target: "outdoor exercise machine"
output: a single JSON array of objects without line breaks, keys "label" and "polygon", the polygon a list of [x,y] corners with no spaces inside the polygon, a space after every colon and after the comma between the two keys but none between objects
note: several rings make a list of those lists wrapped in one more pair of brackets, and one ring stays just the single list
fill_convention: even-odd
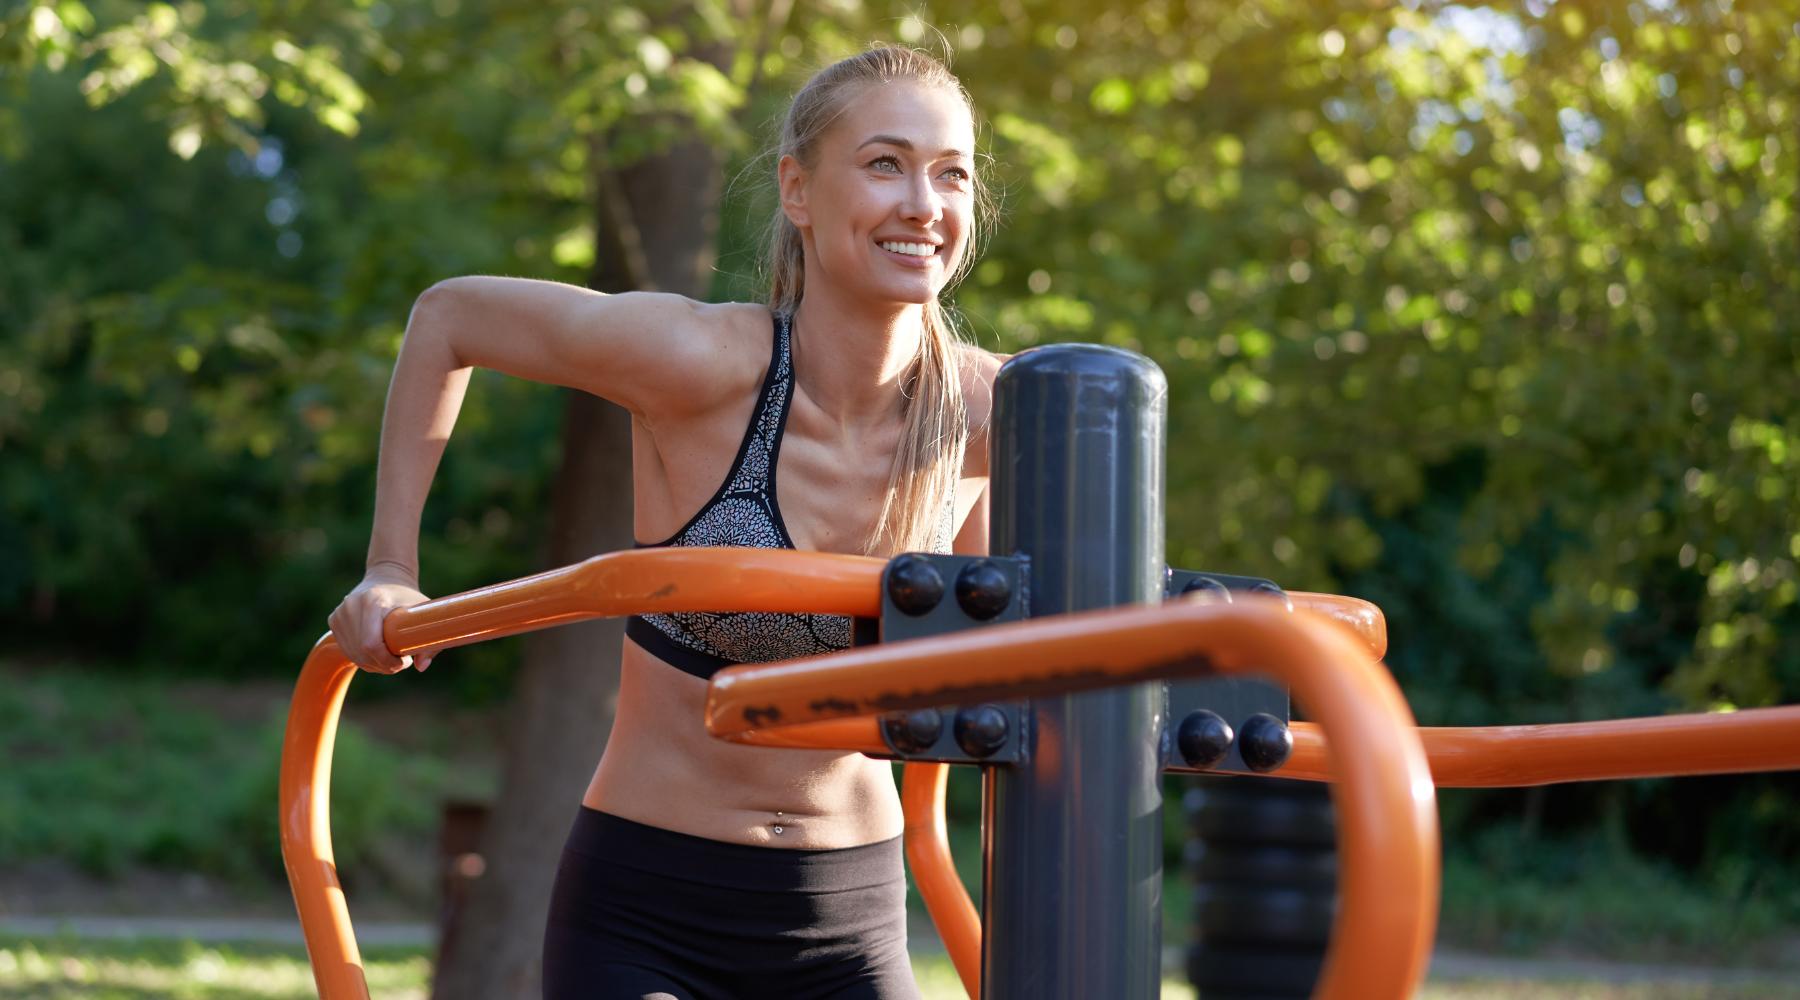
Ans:
[{"label": "outdoor exercise machine", "polygon": [[[703,722],[714,737],[765,746],[843,750],[902,760],[906,853],[916,885],[971,998],[1154,998],[1160,989],[1163,771],[1217,771],[1330,780],[1341,854],[1338,912],[1316,996],[1333,1000],[1411,997],[1424,975],[1435,927],[1439,871],[1435,787],[1525,785],[1563,781],[1800,768],[1800,707],[1582,724],[1421,730],[1379,658],[1386,650],[1385,622],[1373,604],[1331,595],[1285,594],[1271,582],[1171,570],[1164,564],[1163,472],[1166,384],[1155,364],[1130,352],[1088,345],[1055,345],[1018,354],[998,374],[992,425],[990,557],[903,555],[893,560],[765,549],[653,549],[603,554],[573,566],[436,600],[388,616],[383,632],[395,654],[424,653],[591,618],[683,611],[834,613],[876,623],[880,642],[807,659],[727,668],[710,681]],[[328,828],[330,763],[338,717],[355,668],[328,633],[314,646],[297,683],[284,738],[279,807],[283,854],[321,998],[339,1000],[369,996]],[[952,867],[943,814],[948,763],[983,767],[983,907],[979,916]],[[1288,723],[1288,690],[1316,722]]]}]

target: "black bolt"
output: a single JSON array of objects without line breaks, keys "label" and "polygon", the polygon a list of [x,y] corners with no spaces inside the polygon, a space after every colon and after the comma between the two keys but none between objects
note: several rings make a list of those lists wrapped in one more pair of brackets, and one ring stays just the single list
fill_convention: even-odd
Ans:
[{"label": "black bolt", "polygon": [[1213,711],[1203,709],[1190,712],[1182,721],[1177,732],[1177,747],[1183,759],[1190,767],[1212,768],[1226,756],[1234,739],[1233,730],[1223,718]]},{"label": "black bolt", "polygon": [[[1199,576],[1189,581],[1182,589],[1182,595],[1208,603],[1230,603],[1232,599],[1228,588],[1218,580],[1207,576]],[[1193,597],[1200,594],[1198,598]]]},{"label": "black bolt", "polygon": [[886,585],[889,598],[900,611],[910,616],[924,615],[936,607],[943,597],[945,588],[941,572],[929,561],[911,553],[894,558],[887,568]]},{"label": "black bolt", "polygon": [[971,757],[985,758],[995,753],[1005,744],[1008,729],[1006,716],[998,707],[991,705],[982,705],[961,710],[957,713],[953,728],[954,738],[959,747]]},{"label": "black bolt", "polygon": [[982,559],[967,564],[958,574],[955,585],[955,591],[958,603],[970,617],[983,621],[993,618],[1004,610],[1010,601],[1010,585],[1005,573],[989,560]]},{"label": "black bolt", "polygon": [[928,708],[909,712],[898,712],[887,715],[883,720],[884,730],[891,744],[903,754],[918,754],[929,750],[935,743],[942,732],[943,724],[941,713],[937,710]]},{"label": "black bolt", "polygon": [[1288,610],[1292,611],[1292,603],[1285,591],[1277,585],[1268,581],[1259,581],[1248,589],[1253,593],[1279,598]]},{"label": "black bolt", "polygon": [[1237,742],[1243,762],[1253,771],[1264,772],[1275,770],[1287,761],[1293,747],[1293,738],[1286,724],[1268,713],[1258,713],[1245,720],[1240,727]]}]

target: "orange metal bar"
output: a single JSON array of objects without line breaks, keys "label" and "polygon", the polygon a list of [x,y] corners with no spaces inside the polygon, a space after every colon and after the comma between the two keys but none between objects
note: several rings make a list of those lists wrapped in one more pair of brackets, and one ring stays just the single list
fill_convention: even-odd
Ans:
[{"label": "orange metal bar", "polygon": [[[589,618],[670,611],[782,611],[871,616],[878,614],[881,560],[831,554],[734,548],[638,550],[605,554],[573,566],[440,599],[389,614],[383,630],[390,649],[399,654],[438,650]],[[336,877],[328,817],[330,764],[337,722],[349,682],[356,673],[328,634],[315,646],[299,676],[285,735],[280,787],[282,850],[322,999],[366,998],[368,993],[344,895]],[[814,725],[743,728],[728,738],[764,745],[839,749],[886,755],[876,718],[819,719]],[[967,982],[970,950],[979,951],[979,926],[965,919],[974,910],[959,882],[943,882],[929,872],[940,870],[951,874],[947,843],[919,840],[926,878],[956,892],[937,892],[927,901],[955,956]],[[1347,598],[1295,594],[1295,607],[1313,607],[1352,629],[1369,648],[1384,648],[1386,632],[1378,611]]]},{"label": "orange metal bar", "polygon": [[874,716],[860,717],[822,721],[776,729],[749,731],[732,736],[731,741],[760,746],[857,752],[877,757],[892,757],[893,753],[881,736],[879,718]]},{"label": "orange metal bar", "polygon": [[902,802],[905,819],[905,851],[918,890],[971,1000],[981,1000],[981,930],[979,916],[955,868],[948,842],[945,805],[949,765],[938,763],[909,763],[903,766]]},{"label": "orange metal bar", "polygon": [[1189,601],[1070,614],[778,663],[728,668],[713,677],[706,704],[706,726],[716,736],[880,711],[1083,690],[1203,672],[1269,674],[1290,687],[1332,737],[1360,751],[1334,762],[1333,796],[1339,822],[1341,903],[1316,998],[1336,1000],[1411,996],[1422,980],[1437,914],[1438,846],[1434,789],[1413,719],[1397,687],[1358,638],[1309,614],[1290,615],[1268,601],[1237,600],[1228,605]]},{"label": "orange metal bar", "polygon": [[[1716,713],[1540,725],[1419,729],[1437,787],[1520,787],[1566,782],[1735,773],[1800,769],[1800,705]],[[1293,723],[1294,751],[1276,776],[1329,781],[1332,761],[1323,732],[1315,724]]]},{"label": "orange metal bar", "polygon": [[[604,554],[573,566],[440,599],[390,614],[383,625],[387,643],[398,655],[440,649],[590,618],[652,612],[728,610],[803,612],[871,616],[879,613],[879,577],[885,562],[865,557],[772,550],[690,548],[641,550]],[[279,782],[280,839],[285,863],[321,1000],[365,1000],[369,995],[346,901],[337,877],[329,827],[329,779],[337,723],[348,686],[356,672],[329,633],[316,644],[301,671],[288,715]],[[747,741],[886,752],[874,720],[839,720],[810,731],[751,735]]]},{"label": "orange metal bar", "polygon": [[1339,595],[1304,592],[1289,592],[1288,596],[1295,610],[1312,612],[1347,628],[1360,639],[1376,659],[1385,657],[1388,641],[1385,618],[1378,606],[1365,600]]},{"label": "orange metal bar", "polygon": [[358,669],[344,657],[329,633],[314,646],[301,671],[286,723],[279,781],[280,840],[284,860],[320,996],[326,1000],[367,1000],[369,994],[345,899],[338,880],[329,827],[330,772],[338,719],[350,680]]},{"label": "orange metal bar", "polygon": [[383,626],[388,647],[398,655],[447,648],[592,618],[683,611],[746,611],[803,612],[873,617],[880,611],[879,579],[886,561],[867,557],[785,550],[693,547],[632,550],[599,555],[572,566],[431,601],[389,614]]}]

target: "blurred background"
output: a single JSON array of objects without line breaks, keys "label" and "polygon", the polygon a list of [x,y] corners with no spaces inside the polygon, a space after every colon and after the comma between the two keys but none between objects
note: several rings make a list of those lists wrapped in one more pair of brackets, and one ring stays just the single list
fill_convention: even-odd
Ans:
[{"label": "blurred background", "polygon": [[[880,39],[945,54],[980,109],[981,168],[1001,193],[998,231],[953,301],[970,335],[992,350],[1089,340],[1147,353],[1170,378],[1169,562],[1368,598],[1387,612],[1393,669],[1422,725],[1549,722],[1800,703],[1800,2],[1788,0],[1526,0],[1475,5],[1299,0],[901,4],[837,0],[504,3],[499,0],[12,0],[0,12],[0,997],[310,996],[276,844],[273,788],[291,680],[331,609],[361,575],[386,379],[414,297],[436,280],[479,272],[758,301],[757,236],[773,209],[771,127],[811,71]],[[1800,978],[1800,779],[1781,774],[1441,793],[1446,873],[1436,996],[1774,996]],[[506,640],[444,654],[431,674],[358,680],[339,740],[332,820],[354,913],[392,935],[370,953],[378,995],[427,995],[447,883],[479,897],[514,851],[453,820],[488,808],[571,810],[605,736],[617,638],[581,645]],[[448,594],[630,544],[617,415],[564,391],[478,373],[424,517],[423,589]],[[538,938],[498,920],[528,898],[464,928],[462,953],[533,952]],[[1170,780],[1167,940],[1184,941],[1179,781]],[[959,773],[952,804],[962,862],[973,865],[977,779]],[[589,724],[536,727],[544,693],[574,685]],[[932,995],[961,995],[921,928],[921,975]],[[456,971],[437,995],[507,996],[501,989]],[[561,761],[557,781],[517,778],[529,762]]]}]

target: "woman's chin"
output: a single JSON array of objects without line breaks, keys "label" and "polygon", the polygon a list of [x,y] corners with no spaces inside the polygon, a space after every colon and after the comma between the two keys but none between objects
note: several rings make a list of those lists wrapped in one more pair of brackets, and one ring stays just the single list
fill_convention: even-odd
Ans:
[{"label": "woman's chin", "polygon": [[872,290],[872,297],[895,304],[914,305],[924,305],[936,300],[941,288],[938,282],[925,280],[885,282],[880,287]]}]

